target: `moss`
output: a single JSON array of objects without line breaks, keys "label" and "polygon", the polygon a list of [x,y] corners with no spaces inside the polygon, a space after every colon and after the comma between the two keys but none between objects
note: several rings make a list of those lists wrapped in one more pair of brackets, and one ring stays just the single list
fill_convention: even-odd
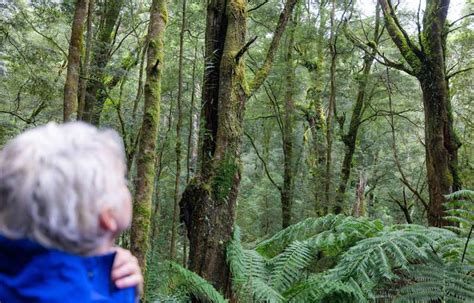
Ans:
[{"label": "moss", "polygon": [[390,35],[399,49],[406,62],[411,66],[415,73],[420,72],[421,68],[421,63],[417,55],[413,51],[409,45],[403,34],[398,28],[393,17],[386,13],[385,15],[386,25]]},{"label": "moss", "polygon": [[231,0],[229,4],[230,5],[231,5],[233,9],[242,13],[245,13],[247,9],[247,1],[243,0]]},{"label": "moss", "polygon": [[229,155],[225,159],[220,162],[216,168],[215,176],[212,181],[212,186],[213,190],[214,198],[217,202],[221,203],[226,201],[228,196],[232,189],[234,182],[234,178],[239,168],[236,162],[234,157]]}]

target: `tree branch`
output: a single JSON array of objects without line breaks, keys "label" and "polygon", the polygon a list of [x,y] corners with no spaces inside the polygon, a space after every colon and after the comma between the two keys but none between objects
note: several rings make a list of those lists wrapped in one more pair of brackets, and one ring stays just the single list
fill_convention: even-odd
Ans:
[{"label": "tree branch", "polygon": [[461,73],[463,73],[474,69],[474,67],[467,67],[469,68],[462,69],[452,73],[446,76],[447,81],[448,80],[453,77]]},{"label": "tree branch", "polygon": [[269,2],[269,0],[265,0],[265,1],[248,10],[247,9],[247,13],[249,13],[258,9]]},{"label": "tree branch", "polygon": [[282,191],[282,187],[280,186],[274,181],[269,172],[266,162],[262,157],[259,152],[255,144],[253,138],[247,133],[249,132],[244,131],[245,136],[246,135],[255,151],[258,157],[262,163],[264,167],[264,170],[267,176],[270,181],[280,192]]},{"label": "tree branch", "polygon": [[272,67],[275,55],[277,51],[282,37],[287,24],[292,14],[294,8],[296,4],[297,0],[286,0],[283,10],[280,15],[278,23],[276,28],[264,62],[260,69],[256,72],[255,76],[250,83],[249,97],[253,95],[261,86],[268,76]]},{"label": "tree branch", "polygon": [[235,57],[235,61],[238,63],[240,59],[254,42],[257,40],[258,36],[255,36],[247,42],[239,51],[236,55]]},{"label": "tree branch", "polygon": [[469,17],[474,16],[474,12],[461,17],[454,21],[449,24],[448,26],[451,27],[458,22],[464,19]]}]

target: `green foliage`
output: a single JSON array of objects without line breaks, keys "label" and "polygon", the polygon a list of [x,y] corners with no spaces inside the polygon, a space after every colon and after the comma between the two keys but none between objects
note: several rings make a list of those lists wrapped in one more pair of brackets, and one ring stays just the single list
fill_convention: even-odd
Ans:
[{"label": "green foliage", "polygon": [[[320,218],[311,218],[291,226],[259,244],[255,250],[243,249],[240,239],[240,232],[237,227],[228,249],[227,256],[231,270],[236,293],[243,302],[368,302],[379,298],[391,300],[398,298],[404,302],[428,302],[430,298],[444,298],[449,302],[458,302],[452,298],[469,298],[473,295],[474,285],[470,276],[456,284],[460,277],[464,277],[471,271],[460,263],[465,239],[447,229],[426,227],[416,224],[383,226],[380,221],[334,215],[328,215]],[[423,280],[423,270],[433,268],[432,275]],[[446,283],[446,288],[434,289]],[[328,259],[333,260],[329,264],[322,262]]]},{"label": "green foliage", "polygon": [[177,289],[179,293],[184,293],[189,294],[198,299],[202,302],[223,303],[228,302],[211,284],[201,277],[193,272],[188,270],[180,265],[172,262],[170,262],[169,265],[171,273],[170,290]]},{"label": "green foliage", "polygon": [[460,224],[462,226],[469,228],[474,224],[474,191],[468,190],[461,190],[445,196],[447,200],[446,207],[447,208],[446,212],[449,216],[445,217],[447,219]]},{"label": "green foliage", "polygon": [[434,257],[430,263],[426,264],[418,264],[410,267],[408,278],[416,283],[411,283],[400,290],[400,295],[395,302],[447,302],[451,303],[458,302],[474,302],[474,277],[472,274],[474,267],[456,263],[445,263],[442,259]]}]

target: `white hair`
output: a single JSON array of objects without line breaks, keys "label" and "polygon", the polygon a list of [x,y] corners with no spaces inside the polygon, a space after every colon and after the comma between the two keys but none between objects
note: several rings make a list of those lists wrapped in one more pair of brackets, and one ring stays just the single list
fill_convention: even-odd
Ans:
[{"label": "white hair", "polygon": [[12,239],[28,238],[47,247],[55,248],[79,254],[89,254],[106,240],[107,232],[100,228],[99,214],[106,207],[117,208],[121,197],[117,197],[120,191],[114,190],[118,184],[123,184],[125,175],[124,153],[122,141],[114,130],[101,130],[81,122],[73,122],[60,125],[52,123],[26,131],[9,142],[0,153],[0,233]]}]

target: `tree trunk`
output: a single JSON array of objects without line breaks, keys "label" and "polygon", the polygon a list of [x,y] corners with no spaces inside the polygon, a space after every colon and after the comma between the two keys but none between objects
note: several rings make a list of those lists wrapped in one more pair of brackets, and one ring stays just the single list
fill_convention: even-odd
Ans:
[{"label": "tree trunk", "polygon": [[[228,298],[232,298],[230,271],[226,259],[226,247],[231,238],[235,217],[236,200],[240,181],[240,160],[241,138],[243,134],[243,118],[246,101],[253,91],[248,89],[245,79],[245,67],[243,55],[250,44],[245,44],[247,0],[228,1],[224,0],[208,1],[205,46],[205,69],[203,85],[203,121],[201,134],[200,169],[185,189],[180,203],[181,217],[186,226],[189,240],[189,268],[210,282]],[[267,76],[284,29],[294,7],[296,0],[287,0],[284,10],[280,17],[266,60],[250,87],[258,90]]]},{"label": "tree trunk", "polygon": [[306,113],[306,119],[310,128],[312,137],[311,170],[313,181],[314,209],[317,216],[321,216],[325,215],[325,210],[322,204],[324,188],[324,166],[326,162],[326,144],[325,140],[326,130],[326,120],[322,104],[324,59],[324,54],[323,50],[325,41],[325,28],[328,16],[325,6],[328,3],[325,1],[319,1],[319,22],[317,30],[317,39],[315,49],[315,59],[305,59],[303,64],[311,75],[311,84],[306,93],[306,98],[308,101],[309,107]]},{"label": "tree trunk", "polygon": [[186,183],[188,183],[191,177],[195,173],[198,151],[199,129],[199,111],[195,107],[195,99],[197,83],[196,82],[196,75],[197,53],[197,43],[194,52],[194,58],[192,70],[192,84],[191,101],[189,113],[189,129],[187,145],[187,166]]},{"label": "tree trunk", "polygon": [[133,215],[131,230],[131,250],[138,260],[143,272],[146,273],[146,256],[149,244],[150,221],[154,181],[155,177],[156,147],[160,113],[161,93],[161,80],[164,48],[163,41],[165,28],[167,21],[167,0],[153,0],[150,12],[150,21],[148,31],[148,43],[145,91],[145,100],[141,134],[139,144],[139,149],[137,157],[137,171],[135,200],[133,206]]},{"label": "tree trunk", "polygon": [[64,98],[63,119],[65,123],[70,120],[72,115],[76,109],[78,98],[78,85],[80,70],[80,60],[83,44],[83,37],[84,25],[87,14],[89,2],[88,0],[77,0],[72,25],[68,57],[68,65],[66,79],[64,87]]},{"label": "tree trunk", "polygon": [[[330,83],[329,102],[326,123],[326,160],[325,181],[324,198],[323,202],[325,205],[329,205],[332,195],[331,196],[332,174],[332,146],[333,140],[334,116],[336,104],[336,62],[337,58],[335,33],[336,29],[335,22],[335,13],[336,5],[335,0],[332,0],[331,17],[331,21],[330,46],[329,44],[331,58],[330,73]],[[337,214],[342,212],[342,206],[338,205],[335,205],[334,212]]]},{"label": "tree trunk", "polygon": [[365,191],[367,184],[367,178],[362,170],[360,173],[359,182],[356,189],[356,200],[353,209],[353,216],[356,217],[360,217],[365,216]]},{"label": "tree trunk", "polygon": [[[358,81],[358,91],[349,126],[349,128],[346,134],[342,136],[342,141],[345,146],[345,151],[341,171],[341,175],[336,198],[336,203],[342,206],[344,202],[346,189],[351,173],[353,156],[355,151],[357,137],[362,118],[365,101],[366,97],[365,97],[371,69],[376,53],[374,48],[371,53],[365,52],[362,73]],[[376,11],[376,16],[373,40],[377,45],[380,37],[379,31],[380,15],[380,6],[377,4]]]},{"label": "tree trunk", "polygon": [[180,33],[179,48],[178,86],[177,107],[176,139],[175,147],[176,161],[176,174],[175,179],[174,202],[172,229],[170,247],[170,259],[173,260],[176,258],[176,245],[178,230],[179,206],[179,192],[181,172],[181,145],[182,109],[181,107],[183,91],[183,62],[184,40],[184,35],[186,28],[186,0],[183,0],[182,7],[182,21]]},{"label": "tree trunk", "polygon": [[90,0],[89,3],[87,19],[87,25],[86,46],[84,58],[82,66],[81,74],[81,78],[79,80],[79,95],[77,113],[77,120],[82,120],[84,110],[85,102],[86,91],[89,75],[92,44],[93,30],[92,28],[95,5],[95,0]]},{"label": "tree trunk", "polygon": [[98,38],[93,48],[92,61],[90,73],[90,79],[87,86],[85,103],[84,107],[83,120],[97,126],[99,125],[101,112],[107,95],[104,85],[105,68],[110,60],[111,51],[113,40],[113,33],[117,23],[124,0],[118,0],[114,1],[108,1],[105,7],[105,11],[98,30]]},{"label": "tree trunk", "polygon": [[191,180],[182,196],[181,207],[182,216],[187,228],[190,246],[189,268],[207,280],[228,297],[231,297],[231,286],[230,273],[226,261],[225,248],[231,237],[235,215],[235,204],[240,176],[240,146],[243,112],[246,99],[244,63],[243,58],[236,60],[235,56],[244,45],[246,26],[245,17],[246,1],[212,1],[208,6],[208,14],[206,36],[205,58],[213,62],[206,62],[203,92],[204,139],[201,154],[201,169],[198,175]]},{"label": "tree trunk", "polygon": [[450,0],[427,0],[423,20],[423,31],[419,35],[420,46],[414,44],[400,25],[394,10],[389,0],[378,0],[384,13],[388,33],[397,47],[410,68],[404,67],[403,70],[417,77],[420,82],[423,95],[423,102],[425,117],[425,139],[427,174],[429,195],[428,216],[428,223],[432,226],[442,226],[451,224],[443,218],[445,214],[443,207],[445,200],[444,196],[459,188],[461,184],[457,171],[457,154],[460,144],[454,132],[453,121],[449,96],[449,77],[446,73],[446,67],[445,56],[447,35],[445,26]]},{"label": "tree trunk", "polygon": [[286,58],[285,58],[287,69],[286,67],[285,101],[282,134],[282,140],[284,164],[283,183],[281,191],[282,224],[282,228],[288,227],[291,223],[293,195],[293,141],[294,119],[294,101],[293,103],[294,87],[295,69],[293,61],[294,36],[295,28],[295,20],[288,31],[288,38]]}]

